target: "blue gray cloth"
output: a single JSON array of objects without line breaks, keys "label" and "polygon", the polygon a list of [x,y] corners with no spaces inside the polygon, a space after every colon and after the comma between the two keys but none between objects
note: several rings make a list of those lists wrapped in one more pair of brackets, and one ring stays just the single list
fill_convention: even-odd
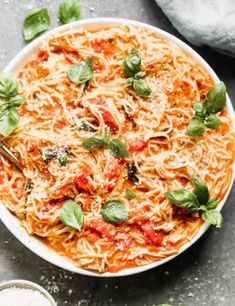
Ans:
[{"label": "blue gray cloth", "polygon": [[235,57],[235,0],[155,0],[169,19],[175,28],[191,43],[197,46],[207,45],[215,49],[220,52],[230,56]]}]

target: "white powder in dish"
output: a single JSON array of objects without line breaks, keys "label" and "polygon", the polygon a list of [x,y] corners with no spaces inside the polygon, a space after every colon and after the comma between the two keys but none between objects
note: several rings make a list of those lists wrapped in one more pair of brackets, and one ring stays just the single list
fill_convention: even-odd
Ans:
[{"label": "white powder in dish", "polygon": [[35,290],[28,288],[24,288],[10,287],[12,288],[7,288],[1,291],[0,292],[0,306],[8,306],[12,305],[23,306],[51,306],[51,305],[50,301],[39,292]]}]

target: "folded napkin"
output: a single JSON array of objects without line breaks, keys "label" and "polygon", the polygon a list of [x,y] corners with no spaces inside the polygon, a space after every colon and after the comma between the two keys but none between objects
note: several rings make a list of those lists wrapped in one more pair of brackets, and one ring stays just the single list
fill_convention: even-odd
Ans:
[{"label": "folded napkin", "polygon": [[235,0],[155,0],[170,20],[174,27],[191,43],[197,46],[207,45],[224,54],[235,57]]}]

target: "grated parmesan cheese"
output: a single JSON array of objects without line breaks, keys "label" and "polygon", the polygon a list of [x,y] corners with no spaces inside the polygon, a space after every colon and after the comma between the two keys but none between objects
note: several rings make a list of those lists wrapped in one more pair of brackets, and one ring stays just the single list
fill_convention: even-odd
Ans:
[{"label": "grated parmesan cheese", "polygon": [[8,288],[1,291],[0,292],[0,306],[12,305],[23,306],[52,306],[50,302],[50,301],[39,292],[35,290],[32,289],[12,287],[13,288]]}]

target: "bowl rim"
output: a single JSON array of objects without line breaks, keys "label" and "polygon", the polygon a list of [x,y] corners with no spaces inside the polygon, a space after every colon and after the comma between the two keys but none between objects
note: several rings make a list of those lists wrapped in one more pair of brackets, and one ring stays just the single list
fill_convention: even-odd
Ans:
[{"label": "bowl rim", "polygon": [[14,288],[27,289],[31,289],[40,292],[51,304],[51,306],[57,306],[57,305],[54,299],[48,291],[40,285],[31,281],[20,279],[17,279],[13,280],[7,281],[0,283],[0,292],[6,289]]},{"label": "bowl rim", "polygon": [[[182,246],[177,253],[163,259],[143,266],[125,269],[118,272],[111,273],[111,272],[100,273],[87,270],[78,267],[67,258],[57,253],[42,242],[35,236],[31,236],[19,223],[18,219],[7,209],[0,200],[0,218],[9,231],[24,245],[30,250],[48,262],[66,270],[88,276],[99,277],[118,277],[131,275],[146,271],[159,266],[171,260],[182,253],[195,243],[206,231],[209,227],[209,224],[203,223],[198,232],[193,238],[192,240]],[[169,40],[181,48],[201,66],[217,84],[220,81],[217,75],[205,60],[200,55],[184,42],[170,33],[151,25],[141,22],[129,19],[104,17],[105,18],[93,18],[85,19],[61,26],[57,27],[35,39],[20,51],[10,62],[5,68],[4,71],[8,73],[12,73],[16,71],[18,66],[21,66],[24,61],[36,51],[47,38],[59,32],[70,29],[72,30],[81,27],[87,28],[91,27],[99,29],[127,24],[136,27],[140,27],[151,31]],[[230,185],[223,199],[218,206],[218,210],[221,210],[225,203],[231,190],[234,181],[235,173],[235,165],[234,163]],[[233,106],[227,94],[227,107],[230,118],[231,118],[233,127],[235,128],[235,120]]]}]

